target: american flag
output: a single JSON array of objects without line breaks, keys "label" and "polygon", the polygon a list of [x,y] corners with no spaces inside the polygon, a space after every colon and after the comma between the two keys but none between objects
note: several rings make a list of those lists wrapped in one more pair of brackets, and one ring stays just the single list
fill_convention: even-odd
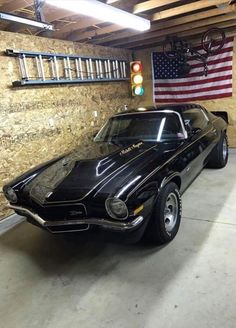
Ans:
[{"label": "american flag", "polygon": [[[163,102],[186,102],[198,100],[204,100],[228,97],[232,97],[232,70],[233,48],[234,39],[232,37],[226,39],[223,48],[215,54],[209,55],[207,60],[208,72],[207,76],[204,75],[204,67],[201,61],[193,60],[188,61],[191,67],[189,74],[183,78],[179,71],[182,63],[181,59],[168,59],[163,52],[153,52],[152,55],[153,77],[153,89],[154,103]],[[199,47],[195,47],[200,53],[204,53],[204,50]]]}]

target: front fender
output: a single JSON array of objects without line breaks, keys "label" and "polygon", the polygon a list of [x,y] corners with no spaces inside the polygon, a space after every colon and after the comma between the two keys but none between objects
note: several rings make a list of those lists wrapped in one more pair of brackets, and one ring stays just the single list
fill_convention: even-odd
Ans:
[{"label": "front fender", "polygon": [[19,191],[21,189],[30,181],[36,177],[40,173],[48,167],[53,164],[62,159],[65,155],[62,155],[58,157],[50,160],[39,165],[29,170],[23,174],[19,176],[5,185],[4,184],[3,191],[7,188],[10,187],[14,189],[15,191]]}]

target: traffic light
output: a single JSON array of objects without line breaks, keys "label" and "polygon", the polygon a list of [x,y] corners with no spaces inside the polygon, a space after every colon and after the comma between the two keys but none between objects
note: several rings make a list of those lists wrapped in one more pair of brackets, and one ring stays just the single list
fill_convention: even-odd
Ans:
[{"label": "traffic light", "polygon": [[142,70],[143,70],[141,61],[133,61],[130,63],[131,81],[132,95],[135,96],[142,96],[144,93],[144,89],[142,85],[143,81]]}]

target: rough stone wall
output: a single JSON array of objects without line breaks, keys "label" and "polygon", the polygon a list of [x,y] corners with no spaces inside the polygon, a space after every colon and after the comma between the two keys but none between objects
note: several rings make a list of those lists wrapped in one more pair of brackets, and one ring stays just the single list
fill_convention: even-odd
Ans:
[{"label": "rough stone wall", "polygon": [[[231,97],[220,99],[205,101],[197,101],[205,107],[210,111],[225,111],[228,113],[229,123],[228,129],[229,145],[231,147],[236,147],[236,86],[234,81],[236,80],[236,37],[234,40],[234,47],[233,70],[233,96]],[[151,59],[151,55],[152,51],[162,51],[162,48],[154,48],[150,49],[136,52],[136,59],[140,59],[142,61],[144,68],[144,80],[145,94],[143,97],[143,104],[148,105],[153,105],[153,93],[152,74]]]},{"label": "rough stone wall", "polygon": [[[135,106],[140,99],[133,99],[130,95],[130,82],[97,83],[74,85],[29,87],[25,88],[11,88],[11,82],[19,78],[19,66],[16,58],[5,56],[3,52],[7,49],[16,49],[32,51],[73,54],[123,58],[129,61],[131,57],[131,52],[125,50],[91,46],[69,42],[0,31],[0,153],[0,218],[11,213],[6,208],[6,202],[2,193],[2,186],[10,180],[23,172],[40,163],[72,149],[78,146],[81,140],[90,138],[109,116],[123,109],[124,105]],[[93,115],[96,109],[98,116]]]}]

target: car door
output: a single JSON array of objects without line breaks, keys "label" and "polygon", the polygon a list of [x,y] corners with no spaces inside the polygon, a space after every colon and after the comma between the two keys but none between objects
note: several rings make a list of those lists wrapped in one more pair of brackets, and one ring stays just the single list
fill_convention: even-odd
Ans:
[{"label": "car door", "polygon": [[185,162],[185,167],[182,173],[182,180],[186,187],[199,173],[202,169],[206,163],[206,159],[212,149],[213,145],[214,134],[215,132],[211,123],[207,116],[206,112],[201,108],[191,108],[183,111],[182,114],[185,126],[188,132],[188,138],[182,154],[182,158]]}]

